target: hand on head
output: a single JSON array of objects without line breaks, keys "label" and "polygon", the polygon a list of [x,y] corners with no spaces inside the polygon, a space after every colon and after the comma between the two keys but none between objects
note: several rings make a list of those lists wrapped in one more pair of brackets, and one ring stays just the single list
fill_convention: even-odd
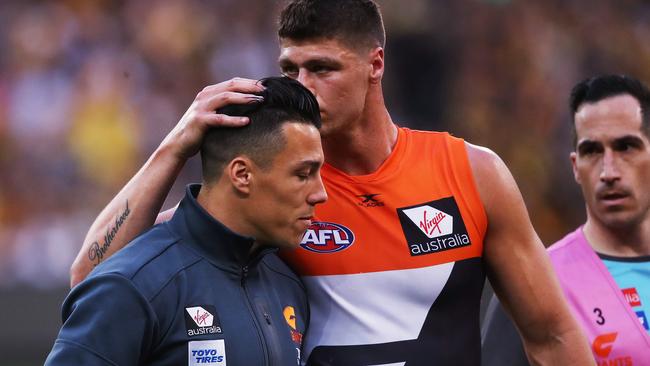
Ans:
[{"label": "hand on head", "polygon": [[198,152],[204,135],[210,127],[229,126],[236,127],[246,125],[249,121],[247,117],[234,117],[216,113],[216,110],[230,104],[238,104],[253,103],[263,100],[260,96],[254,94],[262,91],[264,87],[256,80],[240,78],[234,78],[227,81],[205,87],[196,97],[193,102],[177,124],[164,139],[162,143],[170,148],[179,159],[186,160]]}]

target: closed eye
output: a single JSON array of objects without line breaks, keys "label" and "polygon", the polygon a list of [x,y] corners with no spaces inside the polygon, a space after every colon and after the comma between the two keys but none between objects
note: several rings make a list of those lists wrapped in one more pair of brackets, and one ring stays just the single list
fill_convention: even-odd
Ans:
[{"label": "closed eye", "polygon": [[279,64],[281,72],[284,75],[291,78],[295,78],[296,77],[298,73],[298,69],[297,65],[292,62],[288,60],[284,59],[285,60],[280,60]]},{"label": "closed eye", "polygon": [[298,74],[298,69],[294,67],[287,67],[285,68],[281,68],[281,74],[285,76],[293,79],[297,78]]},{"label": "closed eye", "polygon": [[296,176],[302,181],[304,181],[314,177],[320,173],[320,168],[322,165],[322,161],[315,161],[309,160],[301,163],[298,167],[294,172],[295,176]]},{"label": "closed eye", "polygon": [[326,65],[314,65],[309,68],[310,73],[311,72],[316,73],[323,73],[328,72],[333,70],[332,68]]},{"label": "closed eye", "polygon": [[305,63],[305,68],[309,71],[315,73],[325,73],[339,70],[343,67],[338,61],[327,58],[323,58],[325,59],[320,59],[310,60]]}]

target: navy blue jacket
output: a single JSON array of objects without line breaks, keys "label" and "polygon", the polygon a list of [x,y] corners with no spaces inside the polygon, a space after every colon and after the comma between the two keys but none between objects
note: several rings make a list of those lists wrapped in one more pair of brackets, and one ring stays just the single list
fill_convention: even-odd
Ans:
[{"label": "navy blue jacket", "polygon": [[240,365],[244,366],[271,365],[298,365],[300,356],[300,346],[309,316],[305,290],[298,278],[274,253],[276,249],[266,248],[252,258],[248,255],[254,239],[237,235],[215,220],[197,204],[196,199],[200,185],[188,186],[186,196],[170,221],[154,227],[97,267],[88,278],[74,288],[65,300],[62,310],[64,323],[45,365]]}]

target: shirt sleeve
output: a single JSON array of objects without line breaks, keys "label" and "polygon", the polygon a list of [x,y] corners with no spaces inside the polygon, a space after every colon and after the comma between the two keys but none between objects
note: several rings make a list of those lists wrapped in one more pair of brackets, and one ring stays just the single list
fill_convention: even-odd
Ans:
[{"label": "shirt sleeve", "polygon": [[143,362],[152,348],[157,322],[155,314],[150,304],[129,279],[117,274],[104,274],[84,281],[74,288],[64,302],[62,310],[63,324],[52,349],[44,364],[49,366],[60,365],[135,365]]}]

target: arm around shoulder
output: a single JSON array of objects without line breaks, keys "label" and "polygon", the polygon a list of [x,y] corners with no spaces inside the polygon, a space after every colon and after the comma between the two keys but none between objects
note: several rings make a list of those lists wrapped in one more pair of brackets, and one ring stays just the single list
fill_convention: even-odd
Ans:
[{"label": "arm around shoulder", "polygon": [[138,235],[153,225],[166,197],[185,162],[163,144],[156,150],[145,164],[101,212],[90,227],[82,246],[70,270],[71,288],[82,281],[94,267],[123,247]]},{"label": "arm around shoulder", "polygon": [[152,226],[161,207],[174,182],[187,159],[198,152],[204,135],[209,128],[229,126],[234,127],[245,125],[249,120],[245,117],[235,117],[215,113],[218,109],[228,104],[245,103],[258,100],[257,96],[249,93],[259,92],[263,89],[255,80],[236,78],[224,82],[208,86],[199,92],[191,105],[179,121],[144,165],[109,204],[105,207],[94,221],[70,270],[71,286],[76,286],[95,266],[121,248],[142,232]]},{"label": "arm around shoulder", "polygon": [[511,173],[502,160],[493,151],[467,143],[467,152],[474,176],[488,219],[488,226],[484,242],[484,256],[489,280],[505,309],[513,318],[518,328],[525,346],[527,354],[532,364],[590,365],[594,363],[588,344],[578,324],[571,314],[568,306],[564,298],[543,245],[533,228],[521,194]]}]

